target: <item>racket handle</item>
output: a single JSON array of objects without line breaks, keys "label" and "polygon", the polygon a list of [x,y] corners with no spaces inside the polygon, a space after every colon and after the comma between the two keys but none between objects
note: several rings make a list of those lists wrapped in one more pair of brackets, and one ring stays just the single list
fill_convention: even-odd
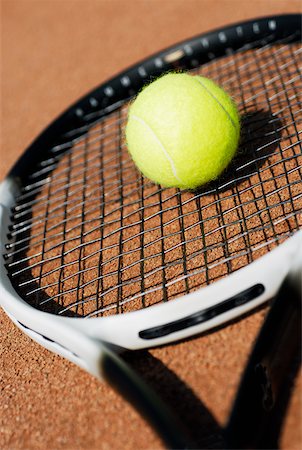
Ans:
[{"label": "racket handle", "polygon": [[301,299],[302,293],[301,280],[302,266],[301,261],[302,255],[301,252],[299,256],[300,262],[284,281],[273,303],[258,337],[243,376],[226,431],[227,448],[238,449],[248,449],[278,448],[278,436],[292,385],[293,379],[300,363],[301,327]]},{"label": "racket handle", "polygon": [[198,448],[192,442],[187,432],[168,407],[146,383],[117,355],[107,350],[102,357],[102,377],[145,418],[158,434],[169,449],[189,449]]}]

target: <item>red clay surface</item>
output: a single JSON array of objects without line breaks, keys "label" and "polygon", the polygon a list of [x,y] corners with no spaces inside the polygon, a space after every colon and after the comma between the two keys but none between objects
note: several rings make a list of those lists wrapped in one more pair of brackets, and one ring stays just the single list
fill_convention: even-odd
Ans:
[{"label": "red clay surface", "polygon": [[[183,39],[226,24],[258,16],[299,11],[302,7],[299,0],[256,0],[252,2],[229,0],[180,1],[176,0],[154,1],[86,1],[82,0],[58,1],[2,1],[2,137],[0,175],[1,180],[18,157],[39,132],[56,116],[78,97],[103,81],[144,57]],[[0,448],[5,449],[146,449],[163,448],[160,441],[149,427],[130,406],[109,387],[99,382],[77,367],[42,348],[19,331],[1,310],[1,415]],[[182,415],[188,414],[193,426],[201,428],[198,434],[201,447],[219,446],[218,428],[226,422],[243,368],[254,340],[267,312],[266,308],[214,333],[174,345],[152,350],[149,355],[143,353],[133,363],[171,399]],[[292,395],[279,443],[283,449],[300,449],[302,444],[301,427],[301,378]],[[214,438],[209,437],[212,431]]]}]

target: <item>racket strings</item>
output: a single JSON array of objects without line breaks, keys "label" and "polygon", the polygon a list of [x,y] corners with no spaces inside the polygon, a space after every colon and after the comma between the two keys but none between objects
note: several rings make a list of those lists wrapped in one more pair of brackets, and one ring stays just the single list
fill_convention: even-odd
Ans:
[{"label": "racket strings", "polygon": [[[299,180],[293,182],[289,182],[281,188],[277,188],[269,194],[267,195],[271,195],[278,192],[283,189],[300,183]],[[44,240],[45,239],[41,239],[34,244],[32,244],[32,247],[40,245]],[[80,222],[80,225],[84,225],[82,224],[91,222],[89,223],[99,219],[95,218],[97,219],[91,219],[90,221],[86,221]],[[76,228],[78,228],[78,224],[76,227],[65,230],[68,232],[72,231]],[[253,201],[249,200],[241,205],[241,206],[246,205],[252,202]],[[288,173],[291,173],[300,169],[298,168],[294,168]],[[20,263],[22,261],[16,261],[16,262],[12,264],[12,266]],[[93,229],[87,232],[86,235],[94,231],[94,227]],[[233,194],[229,197],[235,197],[236,199],[237,194]],[[22,251],[29,247],[27,245],[27,247],[20,249],[20,251]],[[56,246],[50,248],[53,249],[56,247],[61,244],[56,244]],[[64,219],[66,220],[62,220],[62,223],[64,223],[68,220]],[[15,251],[10,254],[14,254],[18,252],[19,251]],[[146,218],[148,219],[147,220],[153,217],[151,216]],[[56,228],[58,226],[53,226],[52,229]],[[111,222],[113,223],[118,221],[116,220],[115,220]],[[276,179],[272,178],[268,180],[272,180]],[[259,187],[262,183],[258,183]],[[289,200],[291,201],[294,199],[290,198]],[[94,207],[91,211],[95,211]],[[217,201],[212,202],[217,204]],[[60,234],[53,236],[56,237]],[[281,200],[279,204],[282,204]],[[130,213],[128,217],[132,215]],[[80,216],[75,216],[75,218],[76,218]],[[77,238],[73,238],[70,240],[72,240]],[[289,160],[289,158],[286,159]],[[182,215],[179,216],[182,217]],[[279,177],[281,176],[280,174]],[[123,228],[122,226],[121,229]]]},{"label": "racket strings", "polygon": [[267,44],[262,49],[240,51],[201,67],[196,72],[212,78],[230,92],[239,106],[242,117],[242,137],[238,156],[219,180],[197,192],[182,192],[172,189],[161,189],[139,175],[127,153],[123,137],[128,105],[121,102],[118,108],[86,130],[86,135],[50,149],[50,155],[33,170],[30,181],[16,201],[11,232],[15,240],[7,244],[8,271],[18,291],[30,303],[54,313],[91,317],[139,309],[186,294],[227,274],[251,262],[285,239],[301,226],[302,193],[301,182],[301,77],[299,61],[301,50],[298,45],[288,45],[284,42],[278,45]]},{"label": "racket strings", "polygon": [[[295,141],[295,136],[299,136],[299,132],[297,126],[300,122],[295,120],[292,110],[290,110],[292,120],[290,124],[294,129],[294,133],[290,134],[290,132],[287,137],[288,138],[289,146],[295,146],[296,142]],[[282,78],[282,74],[281,70],[277,65],[276,67],[280,80],[282,86],[285,92],[286,101],[290,102],[287,90],[284,82]],[[286,178],[286,183],[290,191],[293,184],[290,183],[289,174],[287,173],[286,166],[284,159],[282,161],[285,176]],[[294,193],[290,193],[289,197],[290,203],[291,201],[291,206],[294,211],[294,202],[293,204]],[[293,88],[295,97],[299,98],[297,90],[294,84]],[[286,214],[284,206],[282,202],[282,198],[283,197],[279,196],[280,200],[280,204],[283,208],[284,215]],[[272,57],[276,65],[277,63],[276,57],[273,53]],[[298,222],[297,217],[294,217],[295,223],[298,229]],[[278,149],[282,155],[282,149],[279,143]],[[300,150],[302,155],[301,139],[300,141]],[[279,59],[283,59],[281,54]],[[285,63],[282,67],[286,67]],[[301,179],[297,181],[301,183]],[[300,79],[301,81],[301,76]]]},{"label": "racket strings", "polygon": [[[80,215],[72,216],[73,210],[77,210],[79,204],[88,206],[90,204],[94,205],[92,207],[88,207],[87,212],[95,212],[98,208],[98,206],[94,206],[95,204],[95,198],[82,200],[77,198],[71,202],[63,202],[67,209],[66,211],[69,218],[76,218]],[[16,223],[16,225],[12,227],[12,235],[15,236],[26,231],[30,227],[34,225],[42,218],[47,221],[50,217],[46,217],[42,214],[36,217],[34,222],[32,219]],[[236,168],[236,172],[247,167],[247,165],[250,165],[260,161],[267,156],[259,156],[252,159],[254,160],[249,162]],[[62,212],[59,214],[55,214],[56,210],[57,210],[61,207],[59,206],[49,210],[49,212],[53,217],[59,218],[66,213]],[[292,158],[297,157],[294,155],[287,158],[283,158],[283,162],[288,161]],[[15,246],[23,241],[16,241],[13,245]],[[295,135],[287,135],[288,139],[292,138]],[[76,203],[76,206],[72,206],[68,208],[70,204]],[[271,164],[270,168],[277,164],[279,162]],[[292,169],[292,171],[299,170],[299,167]],[[89,221],[92,222],[99,218],[94,218]],[[258,169],[257,173],[261,173],[262,169]],[[246,178],[253,174],[249,174],[244,176]],[[56,198],[56,200],[61,200],[63,197]],[[53,228],[55,228],[59,225],[54,225]],[[93,195],[97,191],[93,190]],[[294,147],[295,142],[291,143]],[[257,151],[261,150],[263,148],[259,148]],[[290,149],[289,145],[286,149]],[[128,203],[128,207],[132,204]],[[272,180],[276,178],[273,176]],[[69,188],[72,184],[70,182]],[[49,205],[50,201],[46,204]],[[278,132],[280,129],[275,131]],[[35,235],[31,238],[36,237]],[[240,181],[244,178],[242,177]],[[71,227],[70,231],[73,229]],[[89,183],[86,184],[89,186]],[[231,194],[234,196],[235,194]],[[225,187],[226,185],[222,186]],[[233,181],[230,182],[233,183]]]},{"label": "racket strings", "polygon": [[[261,84],[265,89],[260,88],[260,93],[262,94],[261,89],[264,93],[265,99],[269,105],[269,94],[267,91],[269,83],[266,81],[259,66],[259,62],[257,58],[255,58],[255,68],[257,72],[257,76]],[[261,193],[263,197],[264,201],[264,208],[268,214],[269,223],[273,226],[271,227],[274,237],[276,238],[275,226],[271,216],[266,195],[262,184],[260,182],[261,189]],[[249,83],[250,90],[252,94],[252,98],[256,98],[258,86],[256,88],[252,79]],[[267,62],[267,58],[265,58],[264,65],[266,71],[270,67],[270,63]],[[261,178],[258,161],[256,159],[256,167],[260,177]],[[265,221],[261,213],[259,216],[264,227],[265,225]],[[274,133],[277,133],[276,128],[274,123],[273,129]],[[271,108],[269,108],[269,113],[271,117],[272,112]],[[270,77],[269,81],[273,80],[272,79],[272,75],[270,72]],[[276,190],[275,179],[274,181],[274,186]],[[278,144],[278,138],[276,143]],[[279,197],[277,201],[281,199]],[[268,59],[271,60],[271,58]],[[254,153],[255,155],[255,150]],[[260,213],[259,209],[258,210]]]},{"label": "racket strings", "polygon": [[[54,250],[62,245],[66,244],[68,242],[75,241],[80,238],[84,237],[100,228],[98,227],[93,229],[86,233],[82,232],[71,239],[65,237],[57,244],[53,246],[48,248],[48,250]],[[300,184],[300,180],[293,182],[289,182],[288,184],[276,189],[268,194],[266,197],[270,198],[269,197],[282,191],[285,187],[289,187]],[[293,206],[293,202],[301,198],[301,194],[297,195],[289,198],[290,199],[284,200],[280,199],[278,203],[272,206],[283,206],[290,202]],[[243,206],[247,206],[249,204],[253,204],[255,200],[250,200],[242,204],[237,204],[226,212],[225,215],[229,214],[234,213],[234,211],[242,209]],[[44,238],[40,240],[31,245],[31,249],[40,247],[40,245],[43,245],[43,250],[39,253],[35,253],[34,257],[40,256],[44,250],[44,245],[47,237],[42,237]],[[233,221],[234,224],[244,222],[245,224],[247,220],[252,218],[259,212],[255,212],[255,213],[247,215],[241,215],[241,217],[237,222]],[[15,267],[21,265],[26,261],[30,260],[33,255],[20,259],[10,264],[10,267]],[[192,213],[183,214],[181,209],[181,213],[178,215],[178,219],[173,219],[171,222],[178,220],[182,223],[184,218]],[[15,255],[29,248],[29,246],[27,246],[13,252],[7,253],[7,256]],[[87,242],[83,242],[74,248],[72,248],[65,252],[65,255],[73,251],[77,248],[81,248],[85,246]],[[33,266],[21,269],[21,271],[12,272],[12,276],[18,275],[22,271],[26,271],[30,270]],[[205,220],[205,222],[216,218],[220,218],[221,214],[218,210],[218,213]],[[221,230],[227,226],[223,223],[221,226],[216,228],[214,231]],[[262,210],[263,211],[267,210],[269,212],[271,206],[267,204]],[[102,240],[101,238],[93,241],[89,241],[89,244],[95,243]],[[65,235],[72,230],[63,229],[63,233],[61,233]],[[187,231],[193,228],[197,225],[195,224],[187,227]],[[237,193],[232,195],[237,202],[238,198]],[[121,226],[119,230],[121,231],[127,228],[127,226]],[[202,211],[202,207],[193,211],[194,212]],[[84,219],[81,223],[82,226],[87,223]],[[141,238],[145,232],[142,229]],[[128,252],[128,254],[135,251],[135,249]],[[70,264],[77,263],[77,260],[76,260]],[[203,233],[203,236],[207,236],[207,233]],[[64,220],[65,225],[68,220]],[[42,260],[46,263],[46,258]],[[239,239],[239,236],[236,236],[236,239]],[[259,187],[262,184],[258,183]],[[186,241],[191,242],[191,239]],[[40,233],[44,236],[43,232]],[[215,202],[219,205],[219,202]],[[247,228],[245,225],[245,231]],[[56,238],[59,235],[55,235]],[[162,236],[160,239],[164,239]],[[47,260],[51,262],[51,259]],[[138,224],[142,222],[137,222]],[[171,237],[173,234],[171,232]],[[183,239],[185,245],[185,240]],[[282,218],[285,220],[285,217]],[[101,227],[102,229],[105,227]],[[91,254],[88,256],[92,256]],[[46,226],[46,220],[45,223]]]}]

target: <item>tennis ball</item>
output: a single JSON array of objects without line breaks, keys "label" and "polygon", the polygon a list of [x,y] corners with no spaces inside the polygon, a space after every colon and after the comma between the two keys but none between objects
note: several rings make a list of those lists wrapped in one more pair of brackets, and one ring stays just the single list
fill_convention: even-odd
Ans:
[{"label": "tennis ball", "polygon": [[126,130],[126,140],[128,149],[136,165],[146,177],[165,187],[178,187],[184,189],[193,189],[217,178],[230,162],[236,152],[240,133],[240,124],[238,111],[234,103],[227,93],[211,80],[200,76],[194,76],[183,73],[169,73],[159,78],[143,89],[132,103],[129,109]]}]

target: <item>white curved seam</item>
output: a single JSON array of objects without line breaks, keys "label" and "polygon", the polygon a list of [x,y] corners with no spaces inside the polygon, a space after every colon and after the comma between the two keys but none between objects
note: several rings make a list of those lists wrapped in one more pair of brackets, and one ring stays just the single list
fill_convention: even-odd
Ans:
[{"label": "white curved seam", "polygon": [[227,111],[223,105],[213,93],[207,89],[207,87],[200,81],[201,80],[196,78],[196,81],[207,91],[209,95],[211,95],[214,100],[218,103],[223,110],[224,110],[236,131],[236,127],[235,123],[232,118],[228,111]]},{"label": "white curved seam", "polygon": [[178,177],[175,165],[173,160],[154,131],[153,130],[143,119],[131,113],[130,118],[131,118],[137,121],[143,125],[152,134],[154,138],[157,142],[170,164],[173,174],[177,180],[181,183],[183,183],[181,179]]}]

